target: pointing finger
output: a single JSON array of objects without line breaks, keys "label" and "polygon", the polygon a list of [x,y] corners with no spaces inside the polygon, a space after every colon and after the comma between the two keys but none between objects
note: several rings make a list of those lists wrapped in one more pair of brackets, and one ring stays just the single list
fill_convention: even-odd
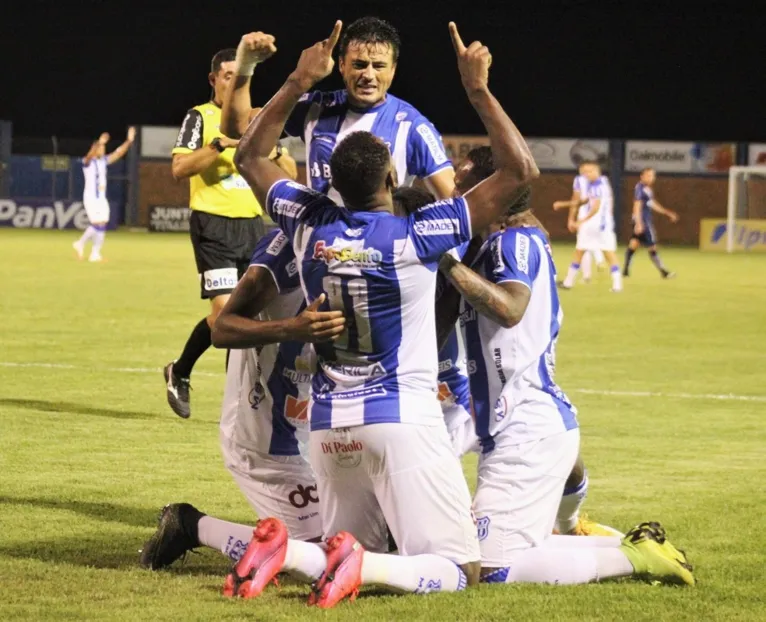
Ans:
[{"label": "pointing finger", "polygon": [[449,22],[449,29],[454,49],[455,49],[456,53],[461,54],[465,52],[466,48],[458,32],[456,24],[453,22]]},{"label": "pointing finger", "polygon": [[335,24],[332,32],[330,36],[327,40],[325,44],[325,48],[331,53],[337,44],[339,40],[342,28],[342,21],[338,20]]}]

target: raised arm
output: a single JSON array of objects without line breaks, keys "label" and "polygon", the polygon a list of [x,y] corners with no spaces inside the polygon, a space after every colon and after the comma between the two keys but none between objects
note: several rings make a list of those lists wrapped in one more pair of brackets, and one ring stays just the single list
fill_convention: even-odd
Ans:
[{"label": "raised arm", "polygon": [[489,225],[501,218],[521,189],[539,176],[539,170],[524,138],[488,88],[488,74],[492,58],[487,48],[477,41],[466,48],[453,22],[449,26],[457,58],[462,82],[469,100],[481,119],[488,133],[496,170],[491,176],[471,189],[465,196],[470,211],[472,230],[478,233],[485,230]]},{"label": "raised arm", "polygon": [[261,109],[252,107],[251,96],[251,82],[255,67],[273,55],[277,50],[274,37],[259,31],[247,34],[242,37],[238,46],[235,59],[234,78],[227,86],[223,99],[220,130],[225,135],[231,138],[239,139],[245,132],[250,122]]},{"label": "raised arm", "polygon": [[268,158],[283,132],[286,121],[302,96],[318,82],[330,74],[334,66],[332,52],[339,39],[342,23],[338,20],[329,38],[303,51],[296,68],[281,88],[256,116],[242,137],[235,155],[235,163],[240,173],[253,190],[260,205],[266,205],[267,193],[274,183],[282,179],[290,179],[289,175],[273,161]]},{"label": "raised arm", "polygon": [[128,128],[126,140],[114,151],[107,156],[107,164],[110,165],[118,161],[125,156],[135,139],[136,130],[132,126]]}]

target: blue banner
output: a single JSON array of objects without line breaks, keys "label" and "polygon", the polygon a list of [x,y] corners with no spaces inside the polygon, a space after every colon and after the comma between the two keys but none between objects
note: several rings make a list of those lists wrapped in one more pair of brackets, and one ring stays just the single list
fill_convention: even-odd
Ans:
[{"label": "blue banner", "polygon": [[[0,199],[0,227],[46,229],[77,229],[84,230],[90,224],[83,205],[81,201],[16,198],[18,199]],[[120,221],[121,209],[111,209],[108,229],[116,229]]]}]

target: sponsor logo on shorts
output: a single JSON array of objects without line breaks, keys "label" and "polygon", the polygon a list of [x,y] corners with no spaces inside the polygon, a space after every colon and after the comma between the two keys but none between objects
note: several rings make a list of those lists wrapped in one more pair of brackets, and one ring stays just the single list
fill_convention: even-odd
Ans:
[{"label": "sponsor logo on shorts", "polygon": [[288,238],[283,232],[279,232],[268,246],[265,252],[273,256],[278,256],[280,252],[284,249],[288,242]]},{"label": "sponsor logo on shorts", "polygon": [[290,263],[288,263],[285,269],[289,277],[294,277],[298,272],[297,260],[293,259]]},{"label": "sponsor logo on shorts", "polygon": [[475,360],[467,360],[466,370],[469,375],[474,375],[477,371],[477,365]]},{"label": "sponsor logo on shorts", "polygon": [[291,491],[288,496],[288,500],[292,506],[298,509],[302,509],[306,507],[311,503],[318,503],[319,501],[317,494],[317,485],[312,485],[305,487],[299,483],[296,490]]},{"label": "sponsor logo on shorts", "polygon": [[311,382],[312,373],[307,373],[292,369],[286,368],[283,371],[283,376],[288,379],[295,384],[307,384]]},{"label": "sponsor logo on shorts", "polygon": [[476,521],[478,539],[481,541],[486,539],[488,535],[490,524],[490,517],[478,517]]},{"label": "sponsor logo on shorts", "polygon": [[423,220],[415,222],[414,227],[415,234],[422,236],[445,235],[460,234],[460,223],[458,219],[434,219],[432,220]]},{"label": "sponsor logo on shorts", "polygon": [[438,372],[441,373],[445,372],[451,369],[453,366],[451,359],[446,359],[448,360],[441,361],[439,362],[438,367]]},{"label": "sponsor logo on shorts", "polygon": [[448,159],[441,142],[429,126],[425,124],[419,124],[416,129],[417,133],[422,137],[436,165],[440,165],[448,161]]},{"label": "sponsor logo on shorts", "polygon": [[259,404],[261,403],[265,396],[265,391],[263,386],[258,380],[250,390],[249,395],[249,402],[252,408],[258,408]]},{"label": "sponsor logo on shorts", "polygon": [[289,218],[297,218],[302,214],[306,207],[306,206],[296,202],[280,198],[275,198],[272,203],[272,212],[279,215],[282,215]]},{"label": "sponsor logo on shorts", "polygon": [[203,273],[204,291],[213,291],[225,289],[234,289],[238,281],[237,268],[221,268],[207,271]]},{"label": "sponsor logo on shorts", "polygon": [[359,465],[361,461],[361,453],[363,449],[363,445],[359,440],[356,440],[346,443],[338,441],[322,442],[321,447],[323,454],[331,455],[338,466],[345,468],[353,468]]},{"label": "sponsor logo on shorts", "polygon": [[503,369],[502,352],[500,348],[495,348],[493,351],[493,359],[494,363],[499,379],[502,384],[506,384],[507,380]]},{"label": "sponsor logo on shorts", "polygon": [[336,239],[334,244],[330,245],[324,240],[319,240],[315,243],[314,250],[313,259],[323,261],[329,265],[341,262],[344,266],[366,268],[377,268],[379,264],[383,261],[383,256],[382,252],[373,247],[364,248],[364,240],[345,243],[341,240]]}]

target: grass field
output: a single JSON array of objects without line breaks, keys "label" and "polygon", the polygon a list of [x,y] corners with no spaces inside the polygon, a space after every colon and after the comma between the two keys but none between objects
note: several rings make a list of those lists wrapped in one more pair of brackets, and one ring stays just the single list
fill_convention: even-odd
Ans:
[{"label": "grass field", "polygon": [[[354,619],[407,620],[766,620],[765,560],[766,464],[766,288],[763,283],[766,256],[702,254],[690,249],[662,251],[667,264],[680,273],[676,281],[662,282],[644,253],[635,258],[633,274],[621,295],[610,294],[605,274],[599,282],[561,294],[566,316],[558,350],[558,381],[580,409],[584,455],[592,478],[587,510],[597,520],[625,529],[643,519],[663,520],[674,542],[688,551],[700,584],[694,589],[678,589],[623,582],[571,587],[485,586],[462,594],[400,597],[369,594],[326,613],[304,607],[307,587],[292,585],[270,590],[259,601],[233,602],[219,596],[227,564],[221,555],[207,550],[166,572],[150,573],[137,568],[137,551],[153,530],[159,509],[167,502],[185,500],[214,515],[240,522],[254,521],[248,506],[223,466],[218,446],[217,418],[223,383],[223,353],[211,351],[202,358],[193,379],[193,418],[183,422],[168,410],[159,368],[178,354],[191,328],[207,310],[200,300],[189,242],[184,235],[109,234],[104,250],[107,264],[77,263],[70,248],[75,233],[0,230],[0,284],[0,483],[0,619],[231,620]],[[560,272],[568,265],[570,246],[555,247]],[[475,461],[466,461],[468,481],[475,475]]]}]

